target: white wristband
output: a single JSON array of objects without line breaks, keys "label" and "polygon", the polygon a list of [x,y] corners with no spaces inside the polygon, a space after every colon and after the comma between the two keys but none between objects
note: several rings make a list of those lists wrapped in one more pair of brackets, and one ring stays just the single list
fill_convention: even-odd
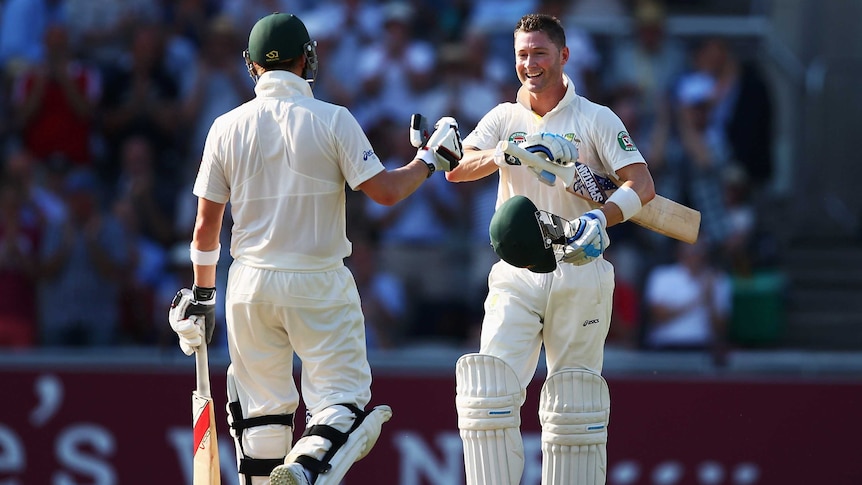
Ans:
[{"label": "white wristband", "polygon": [[190,245],[190,258],[192,263],[197,265],[208,266],[217,264],[220,254],[221,246],[220,243],[216,249],[208,251],[201,251],[195,248]]},{"label": "white wristband", "polygon": [[607,199],[606,203],[613,203],[619,207],[623,216],[623,221],[627,220],[641,210],[642,204],[639,196],[634,190],[627,186],[621,186]]}]

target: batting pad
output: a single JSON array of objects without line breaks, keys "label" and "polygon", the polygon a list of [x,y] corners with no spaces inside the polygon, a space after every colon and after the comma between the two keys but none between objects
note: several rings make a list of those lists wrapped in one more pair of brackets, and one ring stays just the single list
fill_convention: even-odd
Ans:
[{"label": "batting pad", "polygon": [[[366,456],[377,441],[382,429],[382,425],[392,417],[392,409],[386,405],[380,405],[373,408],[364,418],[361,424],[350,433],[345,443],[334,455],[329,462],[331,468],[325,473],[319,474],[314,482],[314,485],[336,485],[340,483],[353,463]],[[290,453],[284,462],[288,464],[296,460],[296,455]]]},{"label": "batting pad", "polygon": [[551,374],[546,380],[541,390],[539,416],[542,427],[542,484],[604,485],[606,481],[606,468],[607,458],[606,447],[610,408],[609,388],[602,375],[582,369],[567,369]]},{"label": "batting pad", "polygon": [[514,370],[502,360],[493,356],[473,353],[462,356],[456,363],[456,408],[458,415],[458,425],[463,444],[467,485],[517,485],[520,481],[524,466],[524,452],[520,429],[520,409],[526,398]]}]

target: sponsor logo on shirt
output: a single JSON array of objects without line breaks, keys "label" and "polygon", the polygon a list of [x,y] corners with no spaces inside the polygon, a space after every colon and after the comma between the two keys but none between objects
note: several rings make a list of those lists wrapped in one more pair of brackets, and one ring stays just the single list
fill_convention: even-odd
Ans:
[{"label": "sponsor logo on shirt", "polygon": [[589,320],[585,320],[582,325],[584,327],[595,324],[599,322],[599,319],[591,319]]},{"label": "sponsor logo on shirt", "polygon": [[605,200],[605,194],[599,187],[595,177],[589,168],[583,164],[576,164],[576,170],[580,177],[581,182],[588,192],[591,199],[602,204]]},{"label": "sponsor logo on shirt", "polygon": [[509,140],[511,142],[518,144],[522,143],[526,141],[526,135],[528,135],[524,132],[515,132],[510,135]]},{"label": "sponsor logo on shirt", "polygon": [[366,161],[370,158],[374,156],[375,156],[374,151],[372,150],[367,150],[363,152],[363,160]]}]

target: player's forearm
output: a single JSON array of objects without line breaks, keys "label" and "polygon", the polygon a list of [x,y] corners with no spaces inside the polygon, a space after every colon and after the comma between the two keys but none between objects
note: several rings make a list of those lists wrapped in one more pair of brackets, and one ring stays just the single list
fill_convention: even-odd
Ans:
[{"label": "player's forearm", "polygon": [[446,173],[446,178],[451,182],[464,182],[477,180],[485,177],[497,171],[498,168],[493,159],[495,149],[483,150],[478,150],[472,147],[465,147],[463,157],[457,167],[451,171]]},{"label": "player's forearm", "polygon": [[193,264],[194,276],[194,284],[199,287],[206,288],[211,288],[216,286],[216,265],[203,265]]}]

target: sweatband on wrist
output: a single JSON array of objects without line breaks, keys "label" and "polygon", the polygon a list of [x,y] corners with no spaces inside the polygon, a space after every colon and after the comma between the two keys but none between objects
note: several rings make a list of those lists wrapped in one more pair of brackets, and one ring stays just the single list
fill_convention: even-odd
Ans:
[{"label": "sweatband on wrist", "polygon": [[429,149],[424,148],[417,151],[416,158],[424,162],[429,169],[429,173],[427,178],[430,178],[436,170],[436,167],[434,163],[436,155]]},{"label": "sweatband on wrist", "polygon": [[621,186],[607,199],[606,203],[613,203],[619,207],[623,216],[623,221],[627,220],[636,214],[643,207],[639,196],[634,190],[627,186]]},{"label": "sweatband on wrist", "polygon": [[208,251],[201,251],[195,248],[190,245],[190,258],[192,263],[197,265],[208,266],[217,264],[220,254],[221,246],[220,243],[216,249]]}]

